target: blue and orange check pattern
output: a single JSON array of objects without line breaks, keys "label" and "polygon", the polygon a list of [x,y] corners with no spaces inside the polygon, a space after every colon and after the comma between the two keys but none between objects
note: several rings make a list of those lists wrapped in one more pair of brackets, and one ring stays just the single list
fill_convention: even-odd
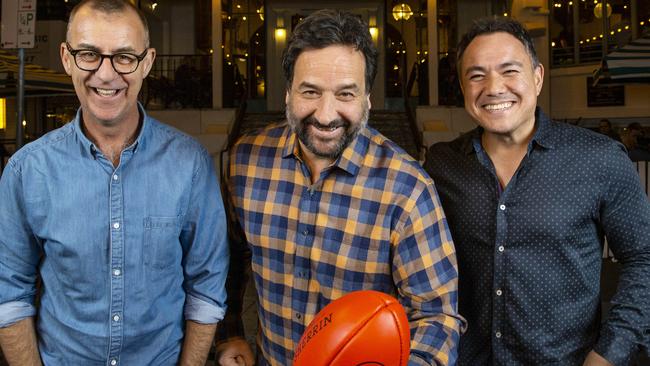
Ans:
[{"label": "blue and orange check pattern", "polygon": [[[427,364],[452,364],[456,361],[459,330],[463,321],[457,312],[457,266],[454,248],[445,217],[432,181],[418,163],[393,143],[371,128],[363,128],[360,134],[343,152],[340,158],[311,183],[310,171],[300,157],[300,149],[296,136],[286,123],[268,127],[257,134],[244,136],[230,152],[229,187],[236,217],[252,252],[252,266],[259,303],[260,332],[258,339],[263,358],[271,365],[290,365],[293,351],[307,325],[325,305],[351,291],[371,289],[395,295],[405,308],[411,327],[411,350],[410,365]],[[238,300],[229,298],[232,309],[242,308],[232,304]]]}]

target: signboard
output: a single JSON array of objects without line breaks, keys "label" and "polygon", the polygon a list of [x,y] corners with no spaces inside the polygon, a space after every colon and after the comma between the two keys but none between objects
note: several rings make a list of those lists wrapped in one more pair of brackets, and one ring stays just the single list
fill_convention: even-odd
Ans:
[{"label": "signboard", "polygon": [[625,106],[625,90],[623,85],[609,85],[600,83],[596,86],[593,86],[593,77],[587,77],[587,107],[614,106]]},{"label": "signboard", "polygon": [[2,20],[1,39],[0,46],[7,49],[12,48],[30,48],[34,47],[36,16],[36,0],[2,0]]},{"label": "signboard", "polygon": [[39,20],[36,22],[34,47],[29,49],[25,49],[25,64],[34,64],[48,68],[59,72],[64,73],[60,57],[60,44],[65,40],[65,36],[67,23],[60,20]]}]

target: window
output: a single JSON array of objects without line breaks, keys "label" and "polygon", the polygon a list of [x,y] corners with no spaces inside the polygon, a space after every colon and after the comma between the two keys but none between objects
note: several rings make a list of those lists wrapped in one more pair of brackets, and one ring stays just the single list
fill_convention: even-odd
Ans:
[{"label": "window", "polygon": [[551,11],[551,24],[550,28],[552,67],[559,67],[598,63],[608,53],[624,45],[648,32],[650,20],[650,6],[646,0],[552,0],[550,5]]}]

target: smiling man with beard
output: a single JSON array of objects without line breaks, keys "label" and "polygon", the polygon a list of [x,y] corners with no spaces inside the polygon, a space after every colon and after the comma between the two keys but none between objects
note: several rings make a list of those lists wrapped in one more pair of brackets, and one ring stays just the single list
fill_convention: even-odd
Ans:
[{"label": "smiling man with beard", "polygon": [[[554,365],[570,366],[627,365],[639,348],[647,347],[650,321],[650,205],[623,145],[607,137],[578,127],[552,121],[537,105],[537,97],[542,89],[544,70],[537,57],[532,39],[521,23],[507,18],[477,20],[458,45],[459,74],[467,112],[479,126],[453,141],[435,144],[427,153],[425,168],[435,180],[456,246],[460,270],[459,311],[468,321],[468,331],[461,337],[458,364],[464,366],[510,365],[517,366]],[[622,267],[619,284],[605,323],[600,321],[600,288],[601,256],[605,238]]]},{"label": "smiling man with beard", "polygon": [[412,339],[410,365],[446,365],[455,363],[457,342],[462,322],[456,311],[456,291],[457,273],[454,249],[433,183],[417,162],[393,143],[367,125],[370,91],[376,73],[377,55],[366,24],[353,14],[322,10],[310,15],[296,27],[283,56],[283,66],[287,82],[287,121],[244,136],[231,151],[229,184],[237,229],[242,239],[240,243],[233,242],[229,294],[229,312],[220,330],[219,361],[221,365],[253,364],[254,358],[241,332],[241,289],[245,287],[246,250],[252,249],[252,269],[257,291],[260,327],[258,365],[289,365],[292,359],[294,350],[307,325],[324,306],[349,292],[366,289],[381,291],[396,296],[404,307],[410,322]]}]

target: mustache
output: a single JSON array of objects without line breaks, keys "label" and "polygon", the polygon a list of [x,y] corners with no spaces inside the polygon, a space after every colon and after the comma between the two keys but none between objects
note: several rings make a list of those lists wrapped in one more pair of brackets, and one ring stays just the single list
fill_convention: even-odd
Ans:
[{"label": "mustache", "polygon": [[350,126],[351,123],[348,119],[338,118],[327,123],[323,123],[316,118],[313,114],[312,114],[302,119],[301,123],[305,126],[312,125],[318,128],[325,129],[329,128],[344,127]]}]

